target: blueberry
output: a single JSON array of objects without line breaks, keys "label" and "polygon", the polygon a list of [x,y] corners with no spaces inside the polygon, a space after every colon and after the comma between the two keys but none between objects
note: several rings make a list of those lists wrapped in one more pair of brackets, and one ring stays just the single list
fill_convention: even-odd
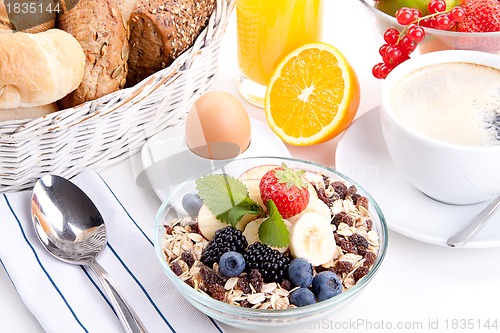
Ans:
[{"label": "blueberry", "polygon": [[319,302],[328,299],[337,295],[342,292],[342,284],[338,276],[334,273],[330,271],[324,271],[317,274],[314,278],[312,282],[312,290]]},{"label": "blueberry", "polygon": [[288,271],[289,278],[293,285],[307,288],[310,286],[313,280],[313,268],[311,263],[307,259],[303,258],[296,258],[291,261],[289,266]]},{"label": "blueberry", "polygon": [[242,254],[238,252],[234,251],[225,252],[221,257],[219,261],[219,269],[221,274],[227,277],[232,277],[240,275],[244,270],[246,265],[245,260]]},{"label": "blueberry", "polygon": [[184,209],[189,215],[193,217],[197,217],[200,209],[203,204],[203,202],[197,193],[188,193],[183,196],[182,201],[182,205]]},{"label": "blueberry", "polygon": [[315,295],[314,295],[312,291],[307,288],[300,288],[293,291],[290,295],[290,303],[295,305],[299,307],[316,303]]}]

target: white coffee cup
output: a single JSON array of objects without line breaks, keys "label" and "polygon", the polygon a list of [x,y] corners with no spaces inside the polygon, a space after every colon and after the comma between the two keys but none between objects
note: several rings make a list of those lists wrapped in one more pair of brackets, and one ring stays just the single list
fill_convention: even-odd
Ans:
[{"label": "white coffee cup", "polygon": [[481,52],[464,50],[449,50],[434,52],[414,57],[396,67],[385,80],[382,87],[381,104],[381,119],[383,136],[391,158],[405,179],[415,187],[428,196],[441,202],[460,205],[476,203],[490,199],[500,194],[500,145],[491,145],[473,146],[444,142],[421,132],[404,123],[396,113],[391,101],[393,91],[400,81],[416,70],[436,64],[447,63],[472,63],[500,69],[500,56]]}]

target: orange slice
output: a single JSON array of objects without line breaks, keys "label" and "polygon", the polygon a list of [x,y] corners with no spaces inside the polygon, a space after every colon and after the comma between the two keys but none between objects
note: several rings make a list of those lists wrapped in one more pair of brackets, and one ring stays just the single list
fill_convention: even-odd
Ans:
[{"label": "orange slice", "polygon": [[333,138],[346,129],[353,120],[358,108],[360,99],[360,91],[358,79],[354,71],[340,51],[327,43],[313,43],[303,45],[286,56],[280,63],[274,72],[266,91],[265,104],[266,118],[273,131],[286,143],[303,146],[324,142]]}]

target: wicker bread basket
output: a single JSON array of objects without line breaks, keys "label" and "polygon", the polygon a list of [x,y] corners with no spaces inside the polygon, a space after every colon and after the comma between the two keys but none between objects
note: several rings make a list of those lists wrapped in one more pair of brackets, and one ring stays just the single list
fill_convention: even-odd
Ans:
[{"label": "wicker bread basket", "polygon": [[88,168],[101,169],[125,159],[140,150],[147,139],[168,127],[182,125],[187,113],[198,97],[210,88],[217,70],[219,49],[235,0],[217,0],[216,7],[207,26],[198,37],[193,46],[176,59],[170,66],[152,75],[133,87],[121,90],[98,99],[73,108],[56,112],[43,117],[26,121],[6,121],[0,123],[0,192],[10,192],[30,188],[38,178],[45,174],[52,173],[69,178]]}]

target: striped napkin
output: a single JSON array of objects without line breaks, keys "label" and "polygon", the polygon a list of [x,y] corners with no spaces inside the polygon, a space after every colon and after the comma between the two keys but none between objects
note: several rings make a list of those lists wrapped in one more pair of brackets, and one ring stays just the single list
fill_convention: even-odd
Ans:
[{"label": "striped napkin", "polygon": [[[0,204],[0,262],[4,267],[22,299],[46,331],[50,333],[101,332],[111,333],[123,331],[99,283],[93,273],[82,267],[65,263],[51,256],[43,247],[35,234],[30,215],[30,190],[2,196]],[[207,332],[223,332],[219,324],[192,307],[177,291],[164,274],[155,253],[151,235],[142,230],[141,225],[151,225],[151,221],[137,221],[141,216],[132,217],[114,194],[112,190],[95,171],[87,171],[72,179],[93,201],[101,213],[105,222],[108,235],[108,244],[97,260],[107,271],[127,301],[134,309],[150,333],[161,332]]]}]

